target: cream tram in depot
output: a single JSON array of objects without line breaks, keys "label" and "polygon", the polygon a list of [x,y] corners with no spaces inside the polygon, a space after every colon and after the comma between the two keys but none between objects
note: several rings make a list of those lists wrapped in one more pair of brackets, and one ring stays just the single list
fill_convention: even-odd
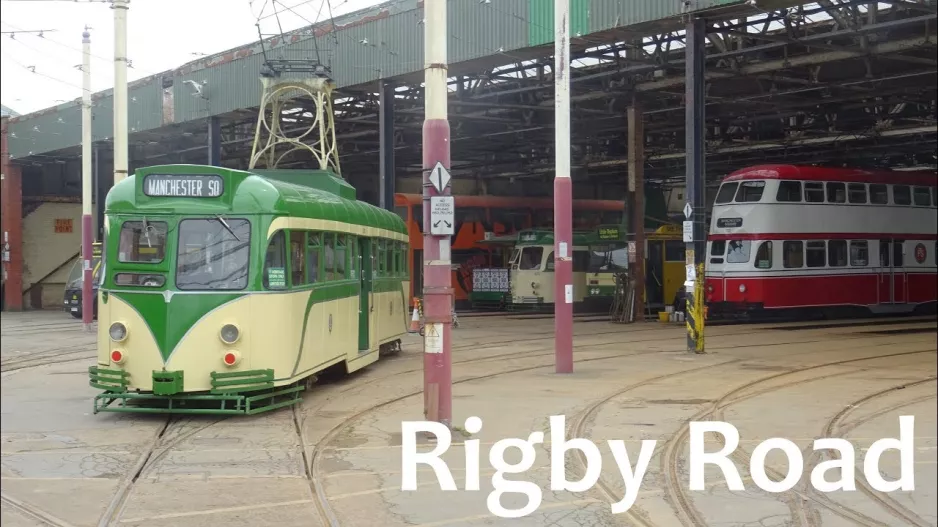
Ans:
[{"label": "cream tram in depot", "polygon": [[398,352],[409,321],[404,298],[409,285],[406,226],[396,214],[356,200],[355,189],[329,171],[257,170],[246,172],[210,166],[172,165],[144,168],[112,187],[105,204],[103,263],[98,298],[98,363],[90,368],[90,385],[103,391],[94,400],[94,411],[249,414],[295,404],[313,376],[328,369],[351,373],[377,361],[381,355]]},{"label": "cream tram in depot", "polygon": [[781,165],[764,165],[740,170],[724,178],[715,200],[708,239],[705,278],[705,298],[710,315],[750,315],[776,313],[833,314],[839,311],[874,313],[935,312],[938,283],[938,176],[933,172],[874,172],[855,169]]}]

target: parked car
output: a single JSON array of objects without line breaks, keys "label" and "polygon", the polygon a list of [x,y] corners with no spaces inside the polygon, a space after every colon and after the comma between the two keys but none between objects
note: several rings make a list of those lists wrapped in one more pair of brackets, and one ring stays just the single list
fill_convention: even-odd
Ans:
[{"label": "parked car", "polygon": [[[65,311],[71,314],[74,318],[81,319],[83,315],[82,306],[83,281],[82,260],[79,258],[72,267],[65,287],[63,304]],[[97,297],[101,264],[101,251],[100,244],[94,244],[93,252],[92,267],[93,271],[92,290],[96,300]],[[93,319],[97,319],[97,302],[93,301]]]}]

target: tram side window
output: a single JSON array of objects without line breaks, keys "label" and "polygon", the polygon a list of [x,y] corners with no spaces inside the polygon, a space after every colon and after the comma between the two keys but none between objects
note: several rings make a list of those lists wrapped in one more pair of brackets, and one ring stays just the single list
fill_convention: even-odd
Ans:
[{"label": "tram side window", "polygon": [[757,269],[770,269],[772,266],[772,247],[773,245],[771,241],[762,242],[757,251],[754,264]]},{"label": "tram side window", "polygon": [[731,240],[728,245],[728,249],[726,259],[727,263],[748,263],[750,259],[751,242],[747,240]]},{"label": "tram side window", "polygon": [[392,242],[385,242],[385,262],[384,266],[385,276],[393,276],[395,271],[393,262],[394,258],[395,244]]},{"label": "tram side window", "polygon": [[[519,270],[536,270],[540,269],[543,253],[543,247],[527,247],[522,250],[519,266]],[[553,258],[551,258],[548,265],[552,265]]]},{"label": "tram side window", "polygon": [[802,202],[802,196],[801,181],[780,181],[779,184],[776,200],[779,202]]},{"label": "tram side window", "polygon": [[913,192],[914,204],[917,206],[930,207],[930,193],[928,187],[920,187],[916,186],[918,187],[913,187]]},{"label": "tram side window", "polygon": [[745,181],[740,186],[735,199],[736,202],[756,202],[761,201],[765,185],[765,181]]},{"label": "tram side window", "polygon": [[332,281],[336,279],[335,268],[336,255],[335,254],[335,234],[330,232],[322,232],[323,246],[323,275],[324,281]]},{"label": "tram side window", "polygon": [[904,240],[893,240],[893,267],[903,267],[904,263],[903,260],[903,256]]},{"label": "tram side window", "polygon": [[289,235],[290,241],[291,269],[291,286],[294,287],[307,284],[306,278],[305,243],[305,232],[291,230]]},{"label": "tram side window", "polygon": [[715,199],[715,204],[722,204],[732,202],[734,196],[738,187],[738,183],[734,182],[726,183],[721,186]]},{"label": "tram side window", "polygon": [[850,241],[850,266],[865,267],[868,265],[869,257],[868,242],[864,240],[860,241]]},{"label": "tram side window", "polygon": [[938,187],[931,187],[932,206],[934,207],[938,207]]},{"label": "tram side window", "polygon": [[263,276],[263,286],[267,289],[283,289],[287,287],[286,278],[286,271],[285,236],[284,231],[278,231],[271,239],[267,248]]},{"label": "tram side window", "polygon": [[848,256],[847,242],[844,240],[830,240],[828,243],[828,266],[833,267],[843,267],[847,266]]},{"label": "tram side window", "polygon": [[316,283],[320,277],[320,255],[322,248],[322,237],[321,233],[315,232],[309,232],[307,240],[307,253],[306,262],[308,283]]},{"label": "tram side window", "polygon": [[875,204],[888,204],[887,186],[883,184],[869,184],[870,203]]},{"label": "tram side window", "polygon": [[830,182],[826,183],[827,195],[827,203],[845,203],[846,199],[846,192],[844,183]]},{"label": "tram side window", "polygon": [[122,224],[118,250],[118,260],[123,263],[149,263],[153,264],[162,262],[164,258],[166,237],[168,230],[166,222],[150,221],[127,221]]},{"label": "tram side window", "polygon": [[590,258],[590,251],[573,251],[573,272],[587,272],[589,268]]},{"label": "tram side window", "polygon": [[347,267],[347,242],[346,235],[342,234],[336,234],[334,277],[335,280],[344,280],[348,276],[346,271]]},{"label": "tram side window", "polygon": [[804,182],[804,192],[805,202],[816,203],[820,203],[824,202],[824,190],[823,183],[817,182]]},{"label": "tram side window", "polygon": [[809,241],[806,245],[806,261],[807,267],[815,268],[820,267],[826,267],[826,243],[823,241]]},{"label": "tram side window", "polygon": [[785,241],[783,244],[783,267],[788,268],[801,268],[804,264],[804,260],[803,241]]},{"label": "tram side window", "polygon": [[725,253],[726,249],[726,241],[721,240],[711,242],[711,246],[710,253],[711,256],[710,263],[717,264],[722,264],[724,261],[723,257]]},{"label": "tram side window", "polygon": [[910,187],[905,185],[893,185],[893,200],[894,204],[899,205],[911,205],[911,194]]},{"label": "tram side window", "polygon": [[862,183],[850,183],[848,186],[848,202],[854,204],[867,204],[867,196],[866,185]]}]

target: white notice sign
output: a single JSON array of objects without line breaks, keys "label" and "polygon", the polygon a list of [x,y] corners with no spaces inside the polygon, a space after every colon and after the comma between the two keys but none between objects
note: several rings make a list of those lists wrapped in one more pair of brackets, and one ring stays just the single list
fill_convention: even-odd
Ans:
[{"label": "white notice sign", "polygon": [[565,303],[570,304],[574,303],[573,302],[573,286],[569,284],[568,284],[566,285],[565,286]]},{"label": "white notice sign", "polygon": [[568,258],[568,246],[566,242],[559,242],[559,258]]},{"label": "white notice sign", "polygon": [[431,234],[434,235],[450,236],[454,234],[454,198],[451,196],[432,196],[430,202],[430,218]]},{"label": "white notice sign", "polygon": [[686,243],[690,243],[694,241],[694,237],[693,222],[691,221],[683,221],[683,241]]},{"label": "white notice sign", "polygon": [[443,354],[443,340],[442,336],[443,330],[443,323],[432,323],[425,326],[425,353],[432,354]]},{"label": "white notice sign", "polygon": [[686,277],[685,282],[694,282],[696,279],[696,267],[693,265],[686,265]]}]

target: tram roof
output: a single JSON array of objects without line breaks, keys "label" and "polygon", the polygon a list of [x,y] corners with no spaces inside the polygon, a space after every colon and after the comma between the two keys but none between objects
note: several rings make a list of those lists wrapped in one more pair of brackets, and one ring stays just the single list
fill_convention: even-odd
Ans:
[{"label": "tram roof", "polygon": [[938,185],[938,173],[923,171],[874,171],[852,168],[825,167],[774,164],[768,164],[749,167],[738,170],[725,177],[723,182],[746,180],[780,179],[814,181],[829,181],[867,183],[898,184],[932,186]]},{"label": "tram roof", "polygon": [[[203,215],[224,214],[269,214],[318,219],[378,228],[401,233],[407,232],[405,223],[397,214],[357,200],[354,188],[343,179],[328,171],[318,170],[260,170],[244,171],[204,165],[162,165],[137,169],[135,173],[113,187],[107,197],[105,207],[107,213],[131,214],[135,213]],[[206,176],[217,175],[222,177],[224,185],[221,195],[217,197],[156,197],[147,195],[143,184],[148,175]]]}]

